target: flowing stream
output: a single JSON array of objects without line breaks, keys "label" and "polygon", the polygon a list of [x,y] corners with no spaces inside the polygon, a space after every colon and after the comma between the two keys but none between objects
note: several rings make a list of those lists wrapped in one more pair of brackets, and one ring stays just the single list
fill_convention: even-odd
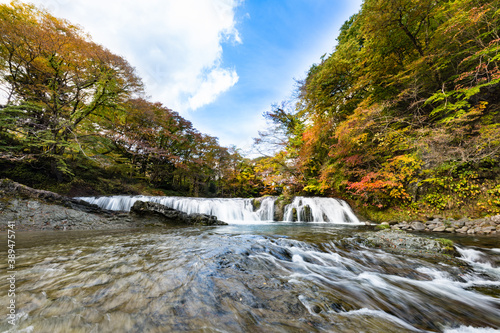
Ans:
[{"label": "flowing stream", "polygon": [[[372,227],[355,224],[282,222],[255,223],[251,222],[217,227],[171,227],[136,230],[42,232],[16,233],[16,289],[17,323],[13,328],[6,320],[8,312],[4,301],[0,309],[0,332],[304,332],[449,332],[498,332],[500,325],[500,252],[497,238],[479,238],[463,237],[455,239],[461,258],[429,258],[399,255],[364,246],[355,235]],[[0,299],[6,300],[9,283],[4,277],[0,282]],[[0,262],[0,270],[7,271],[7,260]],[[8,243],[2,234],[2,244]]]}]

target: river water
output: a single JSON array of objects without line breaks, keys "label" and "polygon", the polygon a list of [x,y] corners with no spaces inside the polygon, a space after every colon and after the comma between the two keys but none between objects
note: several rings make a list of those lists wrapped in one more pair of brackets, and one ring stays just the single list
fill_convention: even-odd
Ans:
[{"label": "river water", "polygon": [[[497,238],[456,238],[461,258],[455,261],[446,259],[408,257],[365,247],[353,235],[370,227],[319,223],[256,223],[211,227],[155,228],[143,230],[105,231],[30,232],[16,234],[16,288],[17,322],[13,328],[7,321],[8,280],[2,279],[0,283],[1,314],[0,332],[341,332],[498,332],[500,326],[500,251]],[[1,262],[1,272],[7,271],[6,262]]]}]

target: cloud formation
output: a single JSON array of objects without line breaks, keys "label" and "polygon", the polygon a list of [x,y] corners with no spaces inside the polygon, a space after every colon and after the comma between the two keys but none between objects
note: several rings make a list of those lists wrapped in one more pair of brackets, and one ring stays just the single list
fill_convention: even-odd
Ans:
[{"label": "cloud formation", "polygon": [[150,0],[146,1],[126,0],[117,1],[87,0],[31,0],[35,5],[44,7],[57,17],[66,18],[73,23],[78,24],[93,37],[94,41],[125,57],[136,69],[145,82],[147,91],[153,99],[163,102],[166,106],[182,113],[199,108],[214,101],[218,96],[236,84],[239,78],[235,69],[222,67],[223,43],[241,43],[241,39],[235,25],[235,10],[240,0]]}]

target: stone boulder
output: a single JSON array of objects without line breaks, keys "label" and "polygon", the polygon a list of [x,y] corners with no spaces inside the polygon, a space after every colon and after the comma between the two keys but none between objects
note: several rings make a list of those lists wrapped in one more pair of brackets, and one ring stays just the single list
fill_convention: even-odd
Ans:
[{"label": "stone boulder", "polygon": [[188,214],[166,206],[161,204],[152,202],[136,201],[131,208],[130,213],[133,216],[137,216],[142,218],[151,217],[165,223],[180,225],[178,224],[191,225],[204,225],[208,226],[217,225],[227,225],[227,223],[218,220],[216,216],[204,214]]},{"label": "stone boulder", "polygon": [[412,226],[413,230],[418,231],[422,231],[426,229],[426,227],[423,223],[419,222],[416,221],[411,224],[411,228]]},{"label": "stone boulder", "polygon": [[434,239],[426,237],[420,237],[404,231],[398,230],[384,230],[376,232],[370,232],[358,234],[363,244],[371,247],[380,248],[390,252],[394,252],[400,254],[420,256],[456,255],[456,251],[453,245],[453,242],[443,239]]},{"label": "stone boulder", "polygon": [[13,223],[16,231],[53,230],[94,230],[139,228],[153,226],[164,226],[166,222],[172,225],[224,225],[224,222],[218,221],[216,217],[202,214],[193,214],[189,215],[157,204],[149,203],[145,204],[138,202],[133,213],[127,214],[106,210],[81,200],[67,197],[48,191],[34,189],[7,179],[0,179],[0,232],[5,231],[9,223]]}]

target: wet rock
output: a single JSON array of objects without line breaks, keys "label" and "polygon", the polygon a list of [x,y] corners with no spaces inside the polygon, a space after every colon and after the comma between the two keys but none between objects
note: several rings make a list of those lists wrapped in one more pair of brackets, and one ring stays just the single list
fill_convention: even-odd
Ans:
[{"label": "wet rock", "polygon": [[409,228],[411,226],[405,221],[397,225],[400,229],[405,230]]},{"label": "wet rock", "polygon": [[278,197],[274,204],[274,213],[273,220],[276,221],[283,221],[284,217],[284,214],[285,206],[291,203],[291,198],[283,197]]},{"label": "wet rock", "polygon": [[469,227],[474,226],[475,224],[475,222],[470,220],[469,220],[465,222],[465,225]]},{"label": "wet rock", "polygon": [[137,227],[137,225],[129,223],[123,219],[108,215],[108,214],[103,215],[95,214],[62,206],[57,204],[47,203],[33,199],[17,198],[4,197],[0,202],[0,231],[5,231],[9,222],[13,222],[17,231],[42,230],[89,230],[120,229]]},{"label": "wet rock", "polygon": [[437,255],[455,255],[456,253],[451,241],[442,241],[424,237],[417,236],[407,232],[398,230],[384,230],[376,232],[371,232],[359,234],[361,238],[362,243],[371,247],[380,248],[394,252],[400,253],[411,254],[418,256]]},{"label": "wet rock", "polygon": [[313,217],[311,208],[309,205],[305,205],[301,211],[301,221],[307,222],[311,222],[313,221]]},{"label": "wet rock", "polygon": [[442,226],[437,227],[433,229],[433,232],[444,232],[446,228],[443,224]]},{"label": "wet rock", "polygon": [[493,232],[496,231],[496,227],[490,226],[486,226],[488,227],[485,227],[481,230],[485,233],[488,234]]},{"label": "wet rock", "polygon": [[[131,215],[104,210],[95,205],[79,200],[62,196],[56,193],[34,189],[7,179],[1,179],[0,184],[0,231],[5,231],[9,222],[14,222],[17,231],[39,230],[93,230],[138,228],[148,226],[164,226],[164,220],[169,216],[173,219],[179,218],[181,212],[172,213],[165,211],[162,219],[141,218],[139,214]],[[183,213],[180,224],[197,225],[218,225],[225,224],[212,216],[200,214],[189,215]]]},{"label": "wet rock", "polygon": [[296,208],[292,208],[292,222],[294,222],[298,220],[297,217],[297,210]]},{"label": "wet rock", "polygon": [[216,216],[201,214],[188,214],[160,204],[152,202],[136,201],[130,211],[132,216],[136,216],[145,217],[150,216],[158,218],[163,222],[174,224],[201,225],[226,225],[227,223],[218,220]]},{"label": "wet rock", "polygon": [[34,189],[7,179],[2,179],[0,182],[0,231],[5,231],[9,222],[14,223],[16,231],[47,230],[93,230],[134,228],[138,226],[118,217],[116,213],[102,209],[95,205],[79,200],[62,196],[56,193]]},{"label": "wet rock", "polygon": [[427,229],[430,231],[432,231],[440,226],[439,224],[429,223],[430,224],[425,224],[427,225]]},{"label": "wet rock", "polygon": [[112,215],[115,213],[101,208],[96,205],[77,199],[66,197],[53,192],[34,189],[24,185],[20,184],[9,179],[0,179],[0,198],[35,199],[31,201],[31,205],[36,205],[35,201],[60,205],[64,207],[88,213],[104,215]]},{"label": "wet rock", "polygon": [[457,221],[453,221],[451,222],[452,226],[458,229],[459,228],[461,228],[465,226],[465,222],[464,220],[461,220]]},{"label": "wet rock", "polygon": [[471,220],[468,218],[463,218],[459,220],[455,220],[451,219],[445,220],[442,218],[434,217],[430,217],[429,220],[423,223],[419,221],[408,222],[404,221],[395,224],[390,223],[392,230],[406,230],[436,232],[444,232],[466,234],[495,235],[500,235],[500,215],[490,217]]},{"label": "wet rock", "polygon": [[254,213],[255,212],[260,209],[260,208],[262,204],[262,200],[266,197],[261,197],[259,198],[254,198],[252,201],[252,205]]},{"label": "wet rock", "polygon": [[391,227],[388,222],[384,222],[380,223],[380,224],[376,226],[376,229],[381,230],[387,229],[391,228]]},{"label": "wet rock", "polygon": [[416,231],[421,231],[425,230],[426,226],[423,223],[419,222],[413,222],[411,225],[412,229]]}]

